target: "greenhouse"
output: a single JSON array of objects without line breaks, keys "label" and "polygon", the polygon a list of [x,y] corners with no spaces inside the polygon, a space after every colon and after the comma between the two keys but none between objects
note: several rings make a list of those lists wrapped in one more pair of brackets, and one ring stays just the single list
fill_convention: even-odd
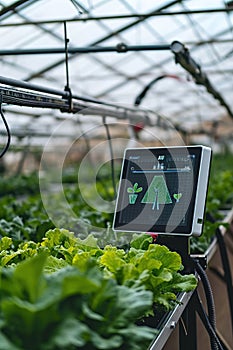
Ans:
[{"label": "greenhouse", "polygon": [[0,350],[206,350],[233,350],[233,59],[233,0],[200,1],[194,0],[0,0],[0,304]]}]

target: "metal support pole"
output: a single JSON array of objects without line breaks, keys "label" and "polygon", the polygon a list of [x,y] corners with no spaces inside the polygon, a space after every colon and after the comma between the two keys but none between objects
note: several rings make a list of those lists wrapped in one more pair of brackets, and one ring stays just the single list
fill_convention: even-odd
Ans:
[{"label": "metal support pole", "polygon": [[196,317],[195,300],[194,296],[192,296],[187,307],[184,311],[184,312],[179,321],[179,350],[196,350],[197,348],[197,334]]}]

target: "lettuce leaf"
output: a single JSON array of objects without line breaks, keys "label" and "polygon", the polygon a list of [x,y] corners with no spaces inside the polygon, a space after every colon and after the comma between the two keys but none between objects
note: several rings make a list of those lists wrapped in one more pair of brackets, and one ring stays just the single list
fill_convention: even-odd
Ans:
[{"label": "lettuce leaf", "polygon": [[47,252],[41,252],[35,256],[27,259],[14,267],[0,269],[0,338],[5,349],[18,350],[30,350],[33,343],[33,350],[66,350],[81,346],[83,350],[94,349],[138,349],[151,341],[156,332],[150,328],[144,327],[139,330],[134,321],[141,317],[151,309],[153,301],[153,295],[150,291],[146,291],[142,288],[138,289],[120,285],[112,279],[106,279],[103,272],[96,263],[88,261],[85,268],[83,264],[83,270],[70,266],[63,267],[53,273],[45,274],[44,269],[48,263]]}]

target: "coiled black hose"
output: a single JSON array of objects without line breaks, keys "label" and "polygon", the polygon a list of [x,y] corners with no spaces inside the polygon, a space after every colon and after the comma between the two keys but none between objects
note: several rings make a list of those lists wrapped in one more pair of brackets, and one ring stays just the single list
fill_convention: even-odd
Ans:
[{"label": "coiled black hose", "polygon": [[0,158],[2,158],[4,156],[8,149],[10,145],[11,139],[11,135],[9,127],[3,113],[2,108],[2,93],[0,96],[0,113],[1,117],[6,129],[7,135],[7,142],[4,148],[1,152],[0,154]]},{"label": "coiled black hose", "polygon": [[217,349],[222,350],[226,350],[224,346],[223,347],[217,335],[215,330],[214,330],[206,313],[203,305],[201,301],[197,291],[195,291],[197,300],[199,306],[198,311],[200,317],[208,332],[211,339],[214,339],[217,345]]}]

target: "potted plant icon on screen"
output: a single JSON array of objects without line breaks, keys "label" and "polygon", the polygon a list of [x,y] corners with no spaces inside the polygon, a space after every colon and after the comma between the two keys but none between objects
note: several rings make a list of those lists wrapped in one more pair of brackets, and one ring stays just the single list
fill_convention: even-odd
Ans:
[{"label": "potted plant icon on screen", "polygon": [[138,183],[134,183],[133,187],[129,187],[128,186],[127,191],[129,194],[129,204],[135,204],[136,200],[138,196],[138,192],[139,194],[143,189],[142,187],[138,187]]}]

